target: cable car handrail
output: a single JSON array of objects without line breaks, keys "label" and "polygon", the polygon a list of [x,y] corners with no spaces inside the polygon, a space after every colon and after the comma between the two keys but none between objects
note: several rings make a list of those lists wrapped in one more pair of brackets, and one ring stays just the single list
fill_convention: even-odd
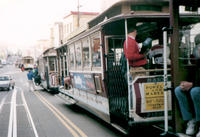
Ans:
[{"label": "cable car handrail", "polygon": [[[130,71],[131,72],[135,72],[133,73],[138,72],[152,72],[163,71],[165,69],[150,69],[146,70],[142,70]],[[167,71],[170,71],[172,69],[168,68]]]}]

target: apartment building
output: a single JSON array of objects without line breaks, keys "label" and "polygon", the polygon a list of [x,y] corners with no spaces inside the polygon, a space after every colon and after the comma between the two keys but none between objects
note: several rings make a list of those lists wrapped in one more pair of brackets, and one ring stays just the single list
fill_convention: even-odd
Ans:
[{"label": "apartment building", "polygon": [[55,22],[50,29],[50,43],[49,48],[54,47],[58,47],[63,44],[63,23],[61,22]]},{"label": "apartment building", "polygon": [[89,21],[98,15],[100,13],[94,12],[81,12],[71,11],[70,13],[63,18],[63,43],[67,42],[67,40],[72,32],[85,28],[87,28],[87,25],[88,21]]},{"label": "apartment building", "polygon": [[41,55],[44,51],[50,47],[50,40],[44,39],[39,40],[37,41],[35,46],[32,47],[34,48],[30,48],[27,50],[25,55],[30,55],[34,57],[35,59]]}]

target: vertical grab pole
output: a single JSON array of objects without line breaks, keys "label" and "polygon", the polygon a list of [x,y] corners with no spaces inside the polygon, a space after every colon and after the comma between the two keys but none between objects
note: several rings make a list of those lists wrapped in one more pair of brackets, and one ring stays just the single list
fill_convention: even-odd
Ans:
[{"label": "vertical grab pole", "polygon": [[165,27],[161,30],[163,30],[163,44],[164,48],[163,51],[164,49],[163,53],[164,67],[164,76],[163,74],[164,82],[164,133],[160,134],[160,136],[165,137],[176,137],[178,136],[174,133],[168,131],[168,91],[169,89],[167,83],[168,79],[167,74],[167,55],[166,57],[167,53],[166,55],[167,51],[167,32],[169,31],[171,34],[172,28],[167,28]]},{"label": "vertical grab pole", "polygon": [[[127,76],[128,90],[128,100],[129,106],[128,104],[129,110],[129,116],[131,116],[130,109],[131,111],[132,105],[132,96],[131,85],[129,75],[130,75],[129,68],[129,63],[127,59]],[[128,40],[128,32],[127,19],[125,19],[125,29],[126,43],[126,48],[127,50]]]},{"label": "vertical grab pole", "polygon": [[167,48],[167,28],[163,28],[163,40],[164,52],[163,56],[164,60],[164,113],[165,121],[164,119],[165,127],[165,132],[168,132],[168,96],[167,92],[168,94],[167,90],[168,92],[167,83],[167,55],[166,57],[167,50],[166,52]]}]

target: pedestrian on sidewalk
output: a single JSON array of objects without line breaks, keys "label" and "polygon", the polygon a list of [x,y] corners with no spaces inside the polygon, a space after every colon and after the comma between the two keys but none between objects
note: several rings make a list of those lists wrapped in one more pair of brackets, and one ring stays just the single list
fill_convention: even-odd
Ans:
[{"label": "pedestrian on sidewalk", "polygon": [[33,72],[30,70],[29,70],[27,75],[28,81],[29,91],[33,90],[34,92],[35,88],[33,81]]}]

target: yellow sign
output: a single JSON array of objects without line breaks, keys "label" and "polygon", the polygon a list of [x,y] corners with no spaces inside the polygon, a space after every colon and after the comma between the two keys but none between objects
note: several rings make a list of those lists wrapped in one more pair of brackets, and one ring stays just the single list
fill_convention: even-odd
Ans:
[{"label": "yellow sign", "polygon": [[146,107],[146,111],[148,111],[163,110],[164,108],[164,83],[147,83],[149,84],[144,84],[145,101]]}]

